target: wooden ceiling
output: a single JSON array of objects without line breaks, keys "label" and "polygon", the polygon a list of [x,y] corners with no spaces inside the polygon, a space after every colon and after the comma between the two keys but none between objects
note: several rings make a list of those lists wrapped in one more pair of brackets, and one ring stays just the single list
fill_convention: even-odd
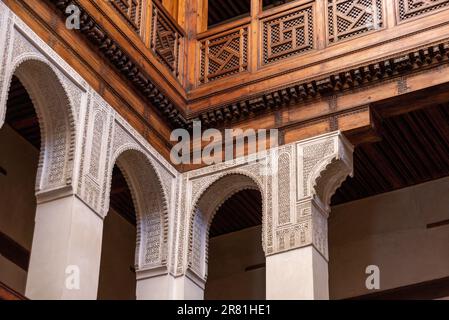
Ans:
[{"label": "wooden ceiling", "polygon": [[[213,26],[230,20],[234,20],[244,16],[249,16],[251,11],[251,0],[208,0],[208,25]],[[280,5],[293,0],[263,0],[263,8],[266,9]]]},{"label": "wooden ceiling", "polygon": [[11,84],[7,103],[6,122],[17,132],[29,142],[37,149],[39,149],[41,140],[38,120],[36,112],[30,97],[25,89],[17,77],[13,76]]},{"label": "wooden ceiling", "polygon": [[[354,157],[354,177],[346,180],[333,198],[333,205],[339,204],[395,190],[449,176],[449,100],[448,103],[431,106],[420,110],[381,120],[381,126],[379,130],[382,140],[376,143],[363,145],[356,147]],[[432,99],[431,94],[427,99]]]},{"label": "wooden ceiling", "polygon": [[113,170],[111,189],[110,202],[110,207],[124,218],[130,223],[135,226],[136,224],[136,213],[130,190],[124,176],[118,166],[115,166]]},{"label": "wooden ceiling", "polygon": [[255,190],[243,190],[243,191],[236,193],[221,206],[213,220],[210,231],[210,238],[238,231],[255,226],[261,225],[262,221],[262,201],[260,192]]}]

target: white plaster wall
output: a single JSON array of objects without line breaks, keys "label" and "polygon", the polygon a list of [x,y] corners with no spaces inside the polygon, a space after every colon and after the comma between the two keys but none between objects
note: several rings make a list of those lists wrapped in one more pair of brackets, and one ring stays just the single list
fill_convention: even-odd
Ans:
[{"label": "white plaster wall", "polygon": [[330,293],[331,299],[340,299],[372,293],[366,289],[365,284],[366,277],[365,270],[368,265],[377,265],[380,269],[381,290],[386,290],[449,276],[449,225],[427,230],[427,224],[449,219],[449,178],[443,179],[354,202],[332,208],[329,223],[330,271]]},{"label": "white plaster wall", "polygon": [[246,267],[259,265],[266,263],[261,241],[261,227],[255,227],[211,239],[209,246],[209,276],[206,284],[205,299],[257,299],[261,300],[265,299],[265,267],[245,272]]},{"label": "white plaster wall", "polygon": [[[36,209],[36,203],[34,194],[35,182],[39,154],[37,150],[6,124],[0,129],[0,144],[1,148],[0,157],[0,164],[7,172],[7,176],[0,175],[0,230],[18,243],[23,247],[30,251],[32,243],[34,227],[34,221]],[[4,257],[0,255],[0,281],[6,284],[13,289],[24,294],[27,274],[24,270],[12,263]]]},{"label": "white plaster wall", "polygon": [[105,220],[103,230],[103,239],[99,286],[98,293],[98,299],[115,300],[131,300],[136,298],[136,274],[129,268],[133,268],[135,263],[136,237],[136,228],[128,222],[115,211],[111,210]]}]

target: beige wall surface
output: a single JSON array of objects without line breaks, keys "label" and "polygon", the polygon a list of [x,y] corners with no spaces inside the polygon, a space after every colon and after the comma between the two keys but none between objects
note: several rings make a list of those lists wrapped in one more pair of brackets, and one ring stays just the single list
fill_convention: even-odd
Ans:
[{"label": "beige wall surface", "polygon": [[[0,230],[22,246],[28,250],[31,250],[33,235],[36,206],[35,195],[35,184],[39,153],[37,150],[6,124],[0,129],[0,144],[1,148],[0,159],[0,166],[4,168],[7,172],[6,176],[0,174]],[[26,272],[2,256],[0,256],[0,281],[22,294],[25,294]]]},{"label": "beige wall surface", "polygon": [[246,268],[251,267],[258,266],[265,263],[265,256],[262,248],[261,227],[255,227],[211,239],[209,247],[209,263],[208,267],[209,273],[208,280],[206,284],[205,299],[265,299],[265,267],[245,271]]},{"label": "beige wall surface", "polygon": [[333,208],[329,219],[330,275],[330,293],[331,299],[339,299],[374,293],[366,289],[365,283],[367,276],[365,272],[368,265],[377,265],[380,269],[380,290],[386,290],[449,276],[449,225],[428,229],[426,225],[449,219],[449,177],[439,180],[338,206]]},{"label": "beige wall surface", "polygon": [[131,300],[136,298],[136,277],[135,273],[132,269],[135,263],[136,237],[136,228],[111,209],[104,222],[102,250],[98,296],[99,299],[116,300],[118,299]]},{"label": "beige wall surface", "polygon": [[[449,225],[428,229],[428,224],[449,219],[449,177],[416,186],[334,207],[332,209],[329,221],[329,236],[330,258],[329,267],[330,299],[341,299],[373,293],[366,288],[365,283],[368,276],[365,272],[368,265],[377,265],[380,269],[380,290],[386,290],[449,276]],[[207,299],[246,298],[265,298],[265,268],[247,272],[243,271],[249,266],[261,264],[265,261],[260,241],[260,228],[255,228],[210,239],[209,274],[205,295]]]}]

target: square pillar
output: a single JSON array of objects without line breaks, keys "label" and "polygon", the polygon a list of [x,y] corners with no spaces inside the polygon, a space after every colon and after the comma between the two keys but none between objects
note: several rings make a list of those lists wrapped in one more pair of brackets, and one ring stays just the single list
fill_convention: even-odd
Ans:
[{"label": "square pillar", "polygon": [[276,300],[278,299],[287,300],[291,299],[296,300],[329,300],[328,273],[328,262],[314,246],[309,246],[273,255],[267,257],[266,262],[266,274],[267,296],[267,300]]},{"label": "square pillar", "polygon": [[180,276],[175,278],[175,284],[174,299],[179,300],[204,300],[204,293],[206,281],[199,277],[194,273],[188,269],[185,275]]},{"label": "square pillar", "polygon": [[63,300],[82,299],[93,300],[97,298],[102,242],[103,219],[74,195],[71,195],[38,204],[35,221],[35,227],[26,290],[26,296],[33,300]]},{"label": "square pillar", "polygon": [[149,270],[142,270],[137,272],[137,300],[168,300],[172,299],[177,300],[203,300],[204,296],[205,282],[188,270],[187,275],[178,276],[176,277],[169,273],[165,267],[155,269]]},{"label": "square pillar", "polygon": [[334,132],[288,145],[279,148],[279,156],[277,162],[277,175],[274,179],[273,188],[273,214],[268,228],[266,258],[267,299],[303,300],[318,299],[329,299],[328,250],[328,218],[330,211],[330,204],[332,196],[347,176],[352,174],[353,162],[353,148],[340,132]]}]

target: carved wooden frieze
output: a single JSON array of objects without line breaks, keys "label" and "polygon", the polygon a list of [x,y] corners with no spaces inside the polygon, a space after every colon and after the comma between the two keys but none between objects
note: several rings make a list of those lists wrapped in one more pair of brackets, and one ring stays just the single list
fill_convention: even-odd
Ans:
[{"label": "carved wooden frieze", "polygon": [[287,58],[301,54],[314,48],[314,7],[312,3],[307,6],[298,8],[266,18],[262,21],[263,35],[263,59],[262,64],[264,65]]},{"label": "carved wooden frieze", "polygon": [[383,0],[328,0],[327,5],[327,18],[328,40],[330,44],[365,34],[374,30],[377,30],[384,27],[383,6]]},{"label": "carved wooden frieze", "polygon": [[248,70],[248,56],[249,52],[248,47],[248,26],[245,26],[205,39],[200,42],[200,75],[199,82],[202,84],[234,75]]},{"label": "carved wooden frieze", "polygon": [[397,12],[399,21],[403,21],[417,17],[419,17],[432,12],[445,8],[449,6],[449,0],[397,0]]}]

